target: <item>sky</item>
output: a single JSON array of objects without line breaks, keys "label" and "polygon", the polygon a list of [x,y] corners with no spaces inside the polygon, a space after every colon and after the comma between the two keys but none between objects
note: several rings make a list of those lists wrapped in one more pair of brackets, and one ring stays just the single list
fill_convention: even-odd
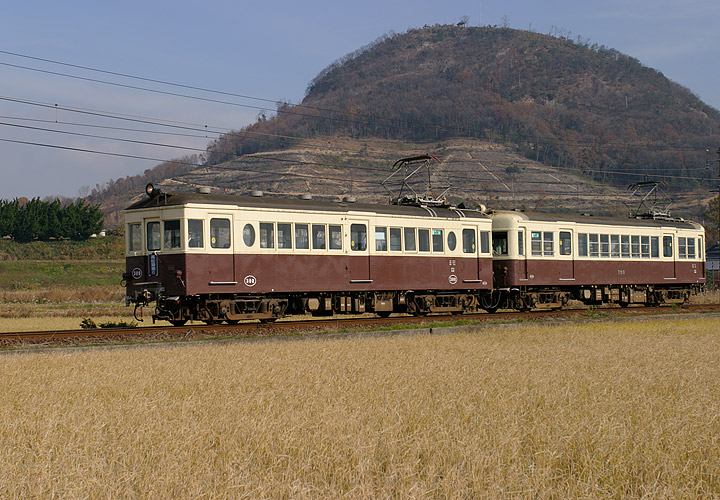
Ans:
[{"label": "sky", "polygon": [[[391,31],[399,33],[428,24],[455,24],[466,15],[470,26],[505,25],[546,34],[559,33],[620,50],[685,87],[716,109],[720,109],[720,3],[716,0],[607,0],[603,2],[504,0],[484,1],[472,0],[419,1],[367,0],[358,2],[307,0],[254,2],[223,0],[191,1],[181,0],[67,1],[6,0],[0,16],[0,199],[57,196],[76,197],[110,180],[143,172],[163,161],[199,153],[220,133],[253,123],[262,109],[273,111],[278,100],[300,103],[309,82],[328,64]],[[161,93],[157,91],[196,96],[202,100]],[[197,88],[220,91],[226,94],[203,92]],[[187,87],[163,85],[163,81]],[[720,145],[707,145],[714,152]]]}]

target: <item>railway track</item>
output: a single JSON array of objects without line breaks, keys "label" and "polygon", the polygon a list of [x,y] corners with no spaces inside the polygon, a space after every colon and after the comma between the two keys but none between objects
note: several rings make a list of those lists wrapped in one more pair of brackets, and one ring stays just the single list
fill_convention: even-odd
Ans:
[{"label": "railway track", "polygon": [[244,337],[266,337],[311,334],[323,332],[354,332],[381,329],[397,329],[400,325],[419,328],[457,324],[477,324],[519,321],[551,321],[641,316],[671,313],[678,314],[720,312],[720,305],[715,304],[677,306],[590,309],[586,308],[528,312],[504,312],[441,316],[416,317],[412,316],[345,318],[291,320],[265,324],[251,323],[206,325],[202,324],[178,327],[159,325],[135,327],[17,332],[0,333],[0,346],[10,347],[20,345],[67,345],[149,341],[214,339]]}]

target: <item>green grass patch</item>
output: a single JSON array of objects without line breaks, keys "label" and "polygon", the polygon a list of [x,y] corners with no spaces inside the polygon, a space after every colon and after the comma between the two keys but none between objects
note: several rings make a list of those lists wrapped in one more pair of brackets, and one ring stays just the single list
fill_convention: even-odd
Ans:
[{"label": "green grass patch", "polygon": [[4,261],[0,262],[0,290],[20,290],[68,286],[72,287],[83,286],[115,286],[120,287],[121,276],[125,269],[125,262],[121,259],[116,260],[54,261],[30,260]]},{"label": "green grass patch", "polygon": [[124,258],[124,236],[108,236],[106,237],[92,238],[85,241],[72,241],[68,240],[50,241],[35,241],[27,243],[19,243],[14,241],[0,239],[0,261],[29,260],[116,260]]}]

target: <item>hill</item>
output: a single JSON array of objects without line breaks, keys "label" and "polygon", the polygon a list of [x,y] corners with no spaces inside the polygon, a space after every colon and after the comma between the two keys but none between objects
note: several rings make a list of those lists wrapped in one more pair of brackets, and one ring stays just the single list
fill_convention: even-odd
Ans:
[{"label": "hill", "polygon": [[[704,150],[720,142],[720,112],[704,104],[689,91],[631,57],[605,47],[509,28],[434,26],[386,36],[328,66],[309,84],[302,104],[278,103],[275,115],[261,114],[255,124],[225,135],[210,145],[204,162],[200,168],[190,168],[186,162],[161,166],[162,177],[150,171],[143,176],[118,180],[96,196],[110,212],[128,203],[130,193],[138,193],[144,180],[153,177],[168,189],[189,189],[196,186],[213,186],[234,192],[256,189],[285,194],[309,192],[322,196],[337,196],[351,192],[376,201],[387,196],[379,184],[396,158],[430,152],[443,160],[441,171],[460,187],[455,196],[475,199],[490,206],[544,204],[555,209],[581,209],[586,205],[609,212],[618,210],[617,198],[628,184],[647,178],[665,180],[672,189],[687,193],[701,184],[707,158]],[[687,206],[689,213],[701,214],[703,206]],[[699,190],[691,196],[708,196]]]}]

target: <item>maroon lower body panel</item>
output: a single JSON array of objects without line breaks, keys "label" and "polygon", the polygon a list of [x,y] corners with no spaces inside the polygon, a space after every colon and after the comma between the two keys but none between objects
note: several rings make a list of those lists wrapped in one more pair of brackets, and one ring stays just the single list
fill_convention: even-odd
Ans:
[{"label": "maroon lower body panel", "polygon": [[702,262],[686,261],[664,262],[656,260],[618,261],[608,260],[583,260],[569,261],[536,259],[518,260],[494,260],[496,286],[500,288],[524,286],[563,286],[651,284],[656,285],[691,284],[704,284],[705,280]]},{"label": "maroon lower body panel", "polygon": [[160,282],[167,296],[218,293],[287,293],[333,291],[435,290],[488,290],[492,288],[492,259],[434,257],[346,255],[330,256],[266,254],[230,254],[157,254],[157,276],[149,276],[148,256],[128,257],[126,261],[129,289],[140,288],[142,283]]}]

